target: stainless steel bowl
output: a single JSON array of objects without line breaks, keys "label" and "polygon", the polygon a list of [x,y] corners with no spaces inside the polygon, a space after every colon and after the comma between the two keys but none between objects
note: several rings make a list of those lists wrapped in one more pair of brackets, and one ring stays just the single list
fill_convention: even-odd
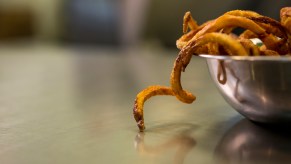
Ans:
[{"label": "stainless steel bowl", "polygon": [[237,111],[247,118],[253,121],[265,123],[291,123],[291,57],[247,57],[239,56],[233,57],[227,56],[201,55],[201,57],[206,58],[208,67],[212,78],[218,89],[226,101]]}]

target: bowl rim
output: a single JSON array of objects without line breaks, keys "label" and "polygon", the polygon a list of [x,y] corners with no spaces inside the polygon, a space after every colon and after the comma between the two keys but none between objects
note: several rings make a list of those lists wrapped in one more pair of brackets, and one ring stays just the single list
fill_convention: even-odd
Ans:
[{"label": "bowl rim", "polygon": [[199,54],[198,56],[203,58],[210,59],[227,60],[244,61],[284,61],[291,62],[291,56],[234,56],[218,55],[203,54]]}]

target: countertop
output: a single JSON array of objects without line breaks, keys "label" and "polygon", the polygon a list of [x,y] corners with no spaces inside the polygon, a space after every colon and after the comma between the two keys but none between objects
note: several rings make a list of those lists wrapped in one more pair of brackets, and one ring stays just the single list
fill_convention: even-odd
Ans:
[{"label": "countertop", "polygon": [[132,114],[133,103],[137,93],[149,85],[169,85],[170,72],[179,50],[166,50],[161,48],[125,49],[101,48],[77,48],[47,45],[43,46],[6,46],[1,46],[0,55],[0,163],[7,164],[81,164],[114,163],[125,164],[136,163],[140,164],[187,163],[207,164],[230,163],[238,164],[257,163],[291,163],[291,146],[290,133],[283,130],[272,129],[254,123],[247,120],[226,103],[219,93],[209,75],[205,60],[194,56],[190,64],[182,75],[182,83],[184,88],[196,95],[198,99],[192,104],[185,104],[170,96],[156,96],[146,101],[144,110],[146,130],[142,133],[139,132]]}]

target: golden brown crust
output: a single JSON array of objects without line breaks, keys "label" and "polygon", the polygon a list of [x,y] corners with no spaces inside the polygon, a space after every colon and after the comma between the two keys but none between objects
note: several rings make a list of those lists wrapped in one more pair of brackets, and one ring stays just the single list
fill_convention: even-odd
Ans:
[{"label": "golden brown crust", "polygon": [[286,31],[288,36],[288,39],[287,40],[289,53],[291,53],[291,7],[285,7],[281,9],[280,12],[280,19],[281,19],[280,21],[282,25]]},{"label": "golden brown crust", "polygon": [[253,56],[259,56],[260,54],[260,52],[258,46],[255,45],[252,41],[248,39],[241,38],[239,39],[238,40],[247,52],[248,55]]},{"label": "golden brown crust", "polygon": [[257,23],[259,25],[266,30],[267,33],[271,33],[276,36],[282,38],[287,38],[287,35],[285,30],[281,23],[271,18],[264,16],[260,16],[262,17],[247,17]]},{"label": "golden brown crust", "polygon": [[145,129],[144,122],[143,112],[143,108],[145,101],[154,96],[159,95],[174,95],[172,89],[168,87],[155,85],[156,86],[150,86],[143,90],[137,95],[134,103],[133,114],[138,126],[140,131],[142,131]]},{"label": "golden brown crust", "polygon": [[[176,97],[181,101],[188,104],[193,102],[194,100],[195,102],[196,97],[192,94],[191,93],[184,90],[183,89],[181,83],[181,73],[186,67],[183,63],[182,59],[182,55],[179,55],[176,59],[174,65],[171,75],[171,81],[170,79],[171,84],[171,87]],[[187,55],[191,58],[192,55]]]},{"label": "golden brown crust", "polygon": [[238,55],[238,54],[243,56],[247,55],[247,53],[242,45],[235,39],[231,36],[226,34],[213,32],[214,33],[208,33],[204,35],[197,39],[194,47],[198,47],[210,42],[219,44],[220,45],[221,45],[227,49],[229,49],[231,53],[231,54],[228,55]]},{"label": "golden brown crust", "polygon": [[240,17],[259,17],[263,15],[261,15],[256,12],[248,10],[231,10],[233,11],[229,11],[224,14],[225,15],[242,16]]},{"label": "golden brown crust", "polygon": [[280,15],[281,19],[284,17],[291,17],[291,7],[283,7],[280,11]]},{"label": "golden brown crust", "polygon": [[191,30],[194,30],[198,28],[199,27],[197,23],[192,17],[190,12],[189,11],[185,13],[183,23],[183,32],[184,34],[187,33],[189,27]]},{"label": "golden brown crust", "polygon": [[262,56],[280,56],[278,53],[278,52],[272,50],[266,49],[265,50],[261,50],[260,53]]},{"label": "golden brown crust", "polygon": [[288,34],[291,34],[291,7],[284,7],[286,8],[282,8],[280,12],[280,15],[281,23],[284,27]]},{"label": "golden brown crust", "polygon": [[207,25],[211,23],[212,22],[214,21],[209,21],[205,23],[204,23],[195,29],[190,31],[187,33],[181,36],[176,42],[176,44],[177,48],[181,50],[189,41],[189,40],[193,38],[193,36],[195,36],[197,32],[198,32]]},{"label": "golden brown crust", "polygon": [[240,38],[249,39],[258,38],[258,35],[257,35],[251,31],[250,30],[246,30],[240,34],[239,37]]}]

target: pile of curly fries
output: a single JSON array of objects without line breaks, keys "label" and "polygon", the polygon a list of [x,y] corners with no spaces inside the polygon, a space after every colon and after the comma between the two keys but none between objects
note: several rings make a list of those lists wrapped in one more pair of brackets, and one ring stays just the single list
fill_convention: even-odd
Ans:
[{"label": "pile of curly fries", "polygon": [[[285,7],[280,10],[280,22],[252,11],[236,10],[227,12],[216,19],[212,20],[200,25],[199,26],[188,11],[184,16],[183,25],[183,34],[176,42],[177,47],[180,51],[175,61],[170,80],[171,87],[161,86],[150,86],[139,93],[135,99],[133,111],[134,116],[140,131],[144,131],[145,127],[143,113],[143,107],[146,100],[153,96],[160,95],[170,95],[174,96],[179,100],[185,103],[192,103],[196,98],[194,95],[184,90],[181,85],[181,72],[184,72],[191,59],[192,55],[207,54],[217,55],[244,56],[275,56],[291,54],[291,7]],[[251,41],[251,39],[256,38],[262,40],[262,45],[258,46]],[[239,35],[234,34],[233,30],[238,27],[239,27],[245,30]]]}]

